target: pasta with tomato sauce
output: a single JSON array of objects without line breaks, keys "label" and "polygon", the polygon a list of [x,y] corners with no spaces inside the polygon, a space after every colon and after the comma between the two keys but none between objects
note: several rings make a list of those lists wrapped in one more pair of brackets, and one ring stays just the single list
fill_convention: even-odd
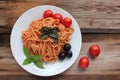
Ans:
[{"label": "pasta with tomato sauce", "polygon": [[[28,49],[30,52],[32,56],[38,54],[36,55],[40,55],[42,56],[42,60],[45,62],[55,62],[58,58],[59,53],[61,52],[64,45],[70,41],[72,33],[74,32],[74,29],[72,27],[68,28],[64,28],[66,27],[61,23],[60,23],[58,19],[51,18],[49,17],[50,18],[45,18],[34,20],[30,23],[29,28],[23,31],[22,33],[22,37],[23,45],[28,48]],[[42,33],[39,30],[43,27],[45,26],[52,28],[57,27],[58,27],[60,31],[59,31],[58,35],[59,33],[60,36],[58,40],[58,44],[55,43],[50,37],[46,39],[43,39],[45,40],[39,38],[39,37]]]}]

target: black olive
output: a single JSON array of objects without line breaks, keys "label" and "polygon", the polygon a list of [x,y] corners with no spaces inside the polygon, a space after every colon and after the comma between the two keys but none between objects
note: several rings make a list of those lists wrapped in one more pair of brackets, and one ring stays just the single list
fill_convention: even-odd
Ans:
[{"label": "black olive", "polygon": [[65,44],[64,46],[64,50],[67,51],[69,51],[71,49],[71,45],[69,44]]},{"label": "black olive", "polygon": [[61,52],[58,56],[58,57],[60,60],[64,60],[66,56],[65,53],[66,52]]},{"label": "black olive", "polygon": [[67,53],[66,51],[66,57],[71,58],[73,54],[71,50],[70,49]]}]

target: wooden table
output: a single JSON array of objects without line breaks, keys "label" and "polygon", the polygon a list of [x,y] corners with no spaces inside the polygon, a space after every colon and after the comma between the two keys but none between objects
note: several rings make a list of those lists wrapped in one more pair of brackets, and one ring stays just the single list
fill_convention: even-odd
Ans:
[{"label": "wooden table", "polygon": [[[120,0],[0,0],[0,80],[50,80],[120,80]],[[32,75],[27,72],[20,67],[15,60],[11,52],[10,45],[10,34],[13,26],[15,22],[22,13],[31,8],[35,6],[43,5],[44,4],[54,5],[62,8],[66,10],[73,15],[79,24],[82,32],[82,40],[83,42],[81,51],[77,60],[73,65],[71,65],[73,66],[63,73],[59,75],[51,77],[40,77]],[[101,53],[99,57],[95,59],[92,59],[88,54],[88,50],[90,45],[94,45],[92,44],[98,44],[101,48]],[[80,58],[85,55],[88,56],[90,60],[90,64],[89,68],[85,70],[81,70],[78,66],[78,62]]]}]

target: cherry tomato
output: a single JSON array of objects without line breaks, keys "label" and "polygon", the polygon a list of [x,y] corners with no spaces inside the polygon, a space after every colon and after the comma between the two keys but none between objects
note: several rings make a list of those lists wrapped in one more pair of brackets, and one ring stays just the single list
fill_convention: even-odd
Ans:
[{"label": "cherry tomato", "polygon": [[67,27],[65,28],[71,27],[69,26],[73,23],[72,22],[71,18],[67,17],[66,16],[63,20],[63,24]]},{"label": "cherry tomato", "polygon": [[43,15],[45,19],[46,18],[49,17],[53,17],[53,11],[51,10],[46,10]]},{"label": "cherry tomato", "polygon": [[81,58],[79,62],[79,67],[83,69],[86,69],[89,65],[89,59],[85,56]]},{"label": "cherry tomato", "polygon": [[90,46],[89,50],[90,54],[94,57],[97,57],[100,53],[100,47],[97,45],[93,45],[91,46]]},{"label": "cherry tomato", "polygon": [[55,19],[59,19],[61,23],[63,20],[63,16],[61,14],[57,13],[53,15],[54,20]]}]

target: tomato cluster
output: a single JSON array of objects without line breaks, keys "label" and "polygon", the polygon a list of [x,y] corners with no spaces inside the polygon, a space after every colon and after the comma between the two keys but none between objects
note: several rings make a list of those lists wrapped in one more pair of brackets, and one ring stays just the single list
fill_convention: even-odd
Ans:
[{"label": "tomato cluster", "polygon": [[68,17],[63,18],[63,17],[60,13],[56,13],[54,14],[52,10],[46,10],[46,12],[45,10],[43,14],[44,18],[51,17],[53,17],[55,19],[59,19],[60,23],[64,23],[62,24],[65,25],[66,28],[70,27],[70,26],[72,23],[72,19]]},{"label": "tomato cluster", "polygon": [[[92,57],[97,57],[100,53],[100,47],[97,45],[93,45],[89,47],[89,51],[90,55],[94,56]],[[79,64],[80,68],[86,69],[89,65],[90,62],[87,56],[83,56],[79,61]]]}]

